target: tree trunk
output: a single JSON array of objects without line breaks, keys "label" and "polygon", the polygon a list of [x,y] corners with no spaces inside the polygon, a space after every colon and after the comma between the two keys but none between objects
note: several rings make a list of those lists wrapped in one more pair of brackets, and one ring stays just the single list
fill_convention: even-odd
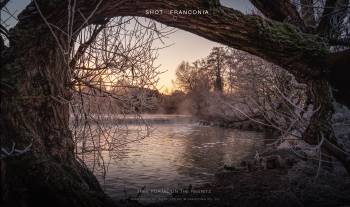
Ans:
[{"label": "tree trunk", "polygon": [[221,71],[221,65],[219,61],[219,57],[217,62],[216,69],[216,73],[215,84],[214,89],[215,87],[215,91],[221,94],[223,91],[223,85]]},{"label": "tree trunk", "polygon": [[310,81],[308,85],[309,89],[309,94],[313,104],[316,111],[312,116],[308,127],[305,131],[303,135],[303,139],[308,143],[314,145],[319,144],[323,138],[322,150],[325,154],[322,159],[326,161],[331,161],[327,155],[331,155],[337,158],[344,166],[349,174],[350,170],[350,162],[349,155],[338,145],[337,140],[334,133],[332,125],[332,116],[334,111],[333,106],[333,101],[330,84],[324,79],[319,80],[314,80]]},{"label": "tree trunk", "polygon": [[331,122],[332,116],[334,111],[332,103],[332,98],[330,88],[328,82],[324,80],[312,80],[308,85],[308,94],[311,101],[314,106],[313,107],[316,111],[311,118],[309,125],[307,129],[304,134],[304,140],[313,145],[318,144],[321,140],[322,136],[330,138],[334,140],[334,134],[332,129]]},{"label": "tree trunk", "polygon": [[[69,128],[69,106],[66,100],[70,100],[70,92],[67,86],[70,80],[69,71],[65,58],[57,46],[55,40],[45,24],[38,17],[35,21],[23,21],[18,24],[11,36],[11,47],[6,49],[2,56],[1,75],[1,111],[0,126],[1,148],[2,152],[6,151],[10,153],[4,155],[1,159],[1,204],[5,206],[112,206],[112,201],[103,191],[93,174],[81,163],[74,158],[74,145],[71,132]],[[27,148],[24,152],[18,151]]]}]

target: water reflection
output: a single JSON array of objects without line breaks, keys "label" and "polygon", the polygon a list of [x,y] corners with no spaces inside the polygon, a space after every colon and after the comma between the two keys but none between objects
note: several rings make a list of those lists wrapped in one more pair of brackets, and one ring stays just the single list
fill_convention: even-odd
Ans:
[{"label": "water reflection", "polygon": [[[218,171],[225,164],[231,164],[239,161],[246,156],[254,154],[256,149],[263,145],[263,134],[259,133],[212,127],[200,126],[194,123],[180,124],[182,123],[168,123],[166,124],[155,124],[148,137],[135,142],[128,142],[144,135],[138,125],[128,125],[128,130],[117,129],[121,136],[119,146],[110,151],[106,150],[101,152],[101,157],[107,169],[104,180],[101,176],[100,179],[101,183],[107,193],[115,199],[125,198],[125,196],[135,195],[140,188],[145,187],[149,189],[164,188],[178,188],[196,184],[200,184],[208,182],[213,178],[214,173]],[[92,152],[86,154],[84,158],[88,165],[92,168],[94,160]],[[121,145],[120,143],[128,143],[128,144]]]}]

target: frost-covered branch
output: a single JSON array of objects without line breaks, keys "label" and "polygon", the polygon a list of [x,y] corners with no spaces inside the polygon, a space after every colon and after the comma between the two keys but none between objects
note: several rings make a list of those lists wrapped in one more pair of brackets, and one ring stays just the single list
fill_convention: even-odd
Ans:
[{"label": "frost-covered branch", "polygon": [[6,147],[1,147],[1,156],[2,160],[4,158],[18,156],[22,155],[30,151],[32,146],[32,143],[31,143],[22,149],[20,149],[16,148],[16,143],[14,142],[12,142],[12,145],[10,149],[4,148]]}]

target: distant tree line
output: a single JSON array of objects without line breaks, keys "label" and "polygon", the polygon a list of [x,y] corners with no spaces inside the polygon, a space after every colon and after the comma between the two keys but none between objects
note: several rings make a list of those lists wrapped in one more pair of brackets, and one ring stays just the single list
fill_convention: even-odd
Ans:
[{"label": "distant tree line", "polygon": [[259,126],[276,129],[282,134],[291,134],[300,136],[307,125],[308,120],[312,114],[310,102],[307,96],[306,84],[298,83],[293,75],[279,67],[262,59],[244,52],[227,47],[214,47],[208,56],[192,63],[182,62],[178,67],[176,73],[176,84],[181,90],[185,92],[191,103],[192,113],[201,119],[219,123],[221,125],[228,126],[232,126],[236,123],[248,121],[254,125]]}]

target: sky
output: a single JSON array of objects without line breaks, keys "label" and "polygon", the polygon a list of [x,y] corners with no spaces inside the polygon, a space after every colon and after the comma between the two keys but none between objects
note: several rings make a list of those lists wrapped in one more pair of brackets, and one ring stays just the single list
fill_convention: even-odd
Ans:
[{"label": "sky", "polygon": [[[159,90],[164,92],[166,89],[169,91],[173,90],[172,80],[175,80],[175,72],[178,65],[183,61],[193,62],[196,60],[206,57],[210,52],[211,48],[218,46],[223,46],[218,43],[211,41],[194,34],[181,30],[177,29],[176,32],[168,36],[169,37],[163,40],[165,44],[170,46],[159,51],[159,55],[157,60],[156,60],[155,64],[160,66],[159,70],[165,72],[160,75],[160,80],[157,86]],[[251,11],[253,7],[248,0],[220,0],[222,5],[236,9],[246,13]],[[16,17],[25,6],[29,4],[30,0],[11,0],[7,7]],[[14,25],[16,22],[12,19],[10,19],[9,24]],[[1,14],[1,18],[5,18],[6,14]],[[157,44],[162,44],[160,43],[154,43]]]},{"label": "sky", "polygon": [[[199,36],[183,30],[178,30],[173,34],[171,34],[168,38],[164,40],[165,44],[174,44],[171,46],[166,48],[159,51],[159,56],[155,64],[161,65],[160,70],[165,72],[160,75],[160,80],[158,84],[158,88],[162,91],[168,90],[169,91],[173,90],[173,85],[171,81],[176,79],[175,74],[176,69],[182,61],[194,62],[194,61],[205,57],[209,55],[211,48],[218,46],[224,46],[220,44],[206,39]],[[233,8],[241,11],[245,13],[251,11],[253,7],[248,0],[221,0],[221,4],[225,6]]]}]

